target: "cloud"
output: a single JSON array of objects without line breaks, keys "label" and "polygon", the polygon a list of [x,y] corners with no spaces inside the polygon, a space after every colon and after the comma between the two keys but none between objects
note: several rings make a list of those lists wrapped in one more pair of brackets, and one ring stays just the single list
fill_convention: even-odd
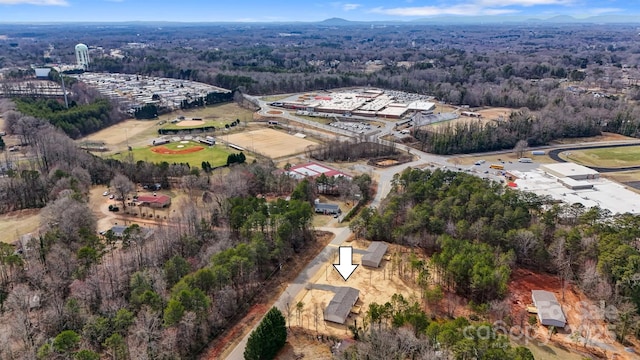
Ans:
[{"label": "cloud", "polygon": [[620,13],[625,12],[625,10],[620,8],[592,8],[587,10],[588,13],[592,15],[599,15],[609,13]]},{"label": "cloud", "polygon": [[351,3],[335,2],[331,2],[330,5],[335,8],[338,8],[344,11],[350,11],[355,10],[363,6],[361,5],[363,4]]},{"label": "cloud", "polygon": [[399,16],[428,16],[451,15],[469,16],[488,15],[499,15],[519,12],[518,7],[527,7],[544,5],[548,6],[551,5],[568,6],[575,4],[576,0],[471,0],[465,3],[461,3],[445,6],[429,6],[388,8],[378,7],[371,10],[374,13]]},{"label": "cloud", "polygon": [[479,0],[475,1],[475,3],[482,6],[495,7],[520,6],[525,7],[544,5],[561,5],[565,6],[574,4],[576,0]]},{"label": "cloud", "polygon": [[354,10],[362,6],[361,4],[348,3],[342,5],[342,9],[345,11],[349,11]]},{"label": "cloud", "polygon": [[51,6],[67,6],[70,4],[65,0],[0,0],[0,5],[19,5],[26,4],[30,5]]}]

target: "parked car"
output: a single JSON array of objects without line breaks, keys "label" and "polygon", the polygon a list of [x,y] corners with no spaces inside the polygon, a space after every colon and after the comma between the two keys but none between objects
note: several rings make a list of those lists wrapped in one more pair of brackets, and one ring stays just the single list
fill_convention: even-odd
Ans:
[{"label": "parked car", "polygon": [[109,191],[105,191],[105,193],[104,191],[102,195],[104,196],[108,196],[109,195]]},{"label": "parked car", "polygon": [[109,199],[114,199],[115,197],[112,193],[110,196],[109,194]]}]

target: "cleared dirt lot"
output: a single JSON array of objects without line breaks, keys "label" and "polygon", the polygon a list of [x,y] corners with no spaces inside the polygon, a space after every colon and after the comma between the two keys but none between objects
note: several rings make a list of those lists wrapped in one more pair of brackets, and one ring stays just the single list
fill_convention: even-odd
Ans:
[{"label": "cleared dirt lot", "polygon": [[[352,324],[356,321],[361,324],[370,303],[375,302],[381,304],[388,302],[394,294],[401,293],[407,298],[414,296],[417,300],[421,296],[414,288],[413,284],[400,278],[396,268],[392,273],[393,261],[383,260],[379,268],[371,268],[360,265],[346,282],[331,265],[338,262],[337,253],[339,248],[335,246],[336,256],[331,259],[322,268],[311,280],[308,288],[299,294],[292,304],[297,304],[300,300],[305,304],[299,318],[294,305],[291,321],[292,325],[296,325],[310,330],[315,331],[315,308],[319,309],[318,332],[339,337],[344,337],[350,334],[347,326]],[[337,287],[346,287],[344,286],[356,288],[360,290],[359,300],[357,304],[360,308],[360,314],[351,313],[344,325],[323,321],[323,311],[335,294],[333,290]],[[353,264],[360,264],[363,252],[368,246],[370,242],[358,240],[344,245],[353,247]],[[392,254],[401,248],[390,244],[387,254]]]},{"label": "cleared dirt lot", "polygon": [[138,120],[130,119],[101,130],[84,138],[80,139],[80,141],[87,141],[104,142],[109,147],[120,146],[126,143],[127,140],[134,141],[138,139],[143,135],[147,138],[153,138],[156,133],[157,135],[157,120]]},{"label": "cleared dirt lot", "polygon": [[476,111],[476,112],[481,114],[482,118],[490,120],[498,119],[502,117],[505,121],[506,120],[508,119],[512,111],[514,111],[513,109],[507,108],[496,107],[494,108],[489,108]]},{"label": "cleared dirt lot", "polygon": [[276,158],[293,155],[304,152],[308,146],[317,145],[315,142],[309,140],[296,137],[280,131],[265,128],[265,129],[254,130],[246,132],[238,133],[222,137],[221,139],[230,143],[271,158]]},{"label": "cleared dirt lot", "polygon": [[[553,292],[558,300],[567,319],[567,328],[558,330],[557,334],[553,335],[548,344],[539,344],[535,348],[538,353],[549,356],[540,358],[558,358],[557,349],[553,350],[553,345],[569,350],[574,354],[562,359],[580,359],[574,356],[576,352],[598,356],[617,354],[616,359],[631,359],[630,354],[624,351],[624,347],[615,341],[607,329],[603,314],[595,303],[591,302],[577,287],[572,284],[563,284],[558,276],[554,276],[522,269],[514,269],[508,287],[508,300],[511,305],[511,313],[515,325],[520,325],[521,320],[526,325],[529,315],[526,310],[527,305],[532,303],[531,290],[544,290]],[[534,328],[534,337],[539,341],[546,342],[549,337],[548,328],[537,324]],[[583,339],[576,341],[570,337],[574,330],[588,335],[589,344],[585,347]]]}]

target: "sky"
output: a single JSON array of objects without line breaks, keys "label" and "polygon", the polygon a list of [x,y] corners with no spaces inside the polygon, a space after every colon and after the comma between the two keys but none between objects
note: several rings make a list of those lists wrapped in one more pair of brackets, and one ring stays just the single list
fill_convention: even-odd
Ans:
[{"label": "sky", "polygon": [[528,16],[540,18],[547,18],[558,15],[570,15],[578,18],[599,15],[640,14],[640,1],[636,0],[358,0],[336,1],[308,0],[153,0],[0,0],[0,23],[23,22],[77,22],[82,21],[97,22],[146,21],[206,22],[269,22],[318,21],[335,17],[356,21],[404,21],[441,16]]}]

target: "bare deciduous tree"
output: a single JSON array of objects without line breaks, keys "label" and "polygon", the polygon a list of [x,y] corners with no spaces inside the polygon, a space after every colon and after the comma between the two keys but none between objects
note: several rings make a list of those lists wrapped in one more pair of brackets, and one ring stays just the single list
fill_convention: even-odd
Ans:
[{"label": "bare deciduous tree", "polygon": [[117,174],[110,182],[110,187],[113,189],[117,196],[122,202],[123,209],[126,209],[126,205],[127,197],[136,190],[135,184],[126,176],[121,174]]},{"label": "bare deciduous tree", "polygon": [[528,142],[525,140],[519,140],[516,144],[514,148],[514,152],[515,152],[517,157],[520,158],[522,158],[528,146]]}]

